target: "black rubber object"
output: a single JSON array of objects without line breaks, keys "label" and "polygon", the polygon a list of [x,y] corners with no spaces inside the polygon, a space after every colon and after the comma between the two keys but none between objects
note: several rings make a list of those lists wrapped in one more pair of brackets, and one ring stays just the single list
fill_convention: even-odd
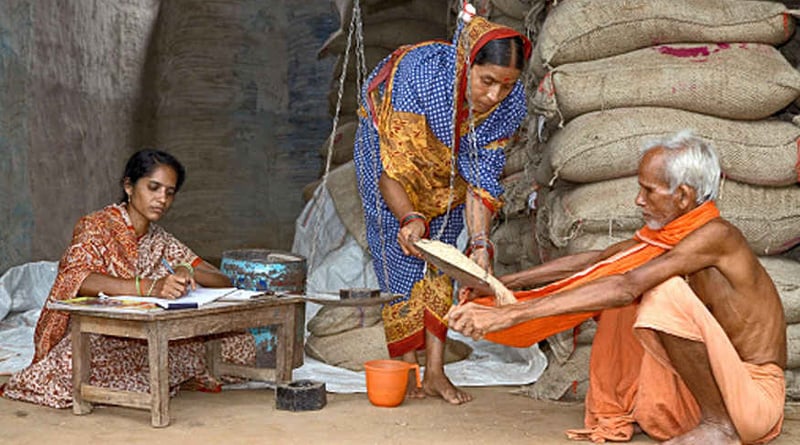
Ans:
[{"label": "black rubber object", "polygon": [[327,404],[326,393],[326,387],[324,382],[318,382],[310,380],[299,380],[284,384],[279,384],[276,388],[276,409],[296,412],[299,411],[310,411],[322,409]]}]

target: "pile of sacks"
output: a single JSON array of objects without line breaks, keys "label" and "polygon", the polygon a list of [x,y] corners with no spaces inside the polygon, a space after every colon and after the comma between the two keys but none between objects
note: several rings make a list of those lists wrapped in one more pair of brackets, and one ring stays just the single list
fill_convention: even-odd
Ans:
[{"label": "pile of sacks", "polygon": [[[308,356],[327,364],[355,371],[364,371],[363,363],[370,360],[389,359],[381,315],[381,305],[372,305],[359,306],[342,306],[324,305],[306,325],[309,332],[305,345],[305,351]],[[451,363],[466,359],[473,351],[469,345],[448,337],[445,344],[445,363]],[[417,360],[422,366],[426,363],[421,350]]]},{"label": "pile of sacks", "polygon": [[[365,71],[362,75],[366,77],[379,62],[400,46],[433,39],[448,40],[448,24],[454,20],[446,0],[410,0],[399,2],[388,2],[380,0],[361,0],[360,4],[362,21]],[[345,59],[349,29],[353,14],[353,0],[333,0],[333,4],[340,24],[339,28],[331,34],[318,51],[318,58],[336,57],[328,95],[328,109],[332,119],[336,116],[336,111],[342,71],[346,68],[346,73],[338,124],[335,132],[318,148],[323,167],[331,149],[331,170],[351,161],[353,157],[353,146],[357,125],[358,95],[358,70],[355,34],[351,39],[348,60]],[[321,180],[317,180],[308,184],[303,191],[304,200],[309,201]]]},{"label": "pile of sacks", "polygon": [[[789,368],[799,368],[800,327],[795,316],[800,270],[796,261],[772,256],[783,254],[800,241],[800,188],[796,186],[800,129],[793,123],[773,118],[800,97],[800,74],[776,48],[794,34],[794,21],[783,4],[769,1],[685,0],[572,0],[560,3],[547,16],[535,47],[531,68],[541,81],[533,93],[532,108],[558,127],[547,140],[535,178],[547,187],[541,189],[536,225],[537,244],[545,260],[590,249],[600,249],[629,237],[644,223],[634,202],[638,189],[636,174],[640,147],[647,141],[687,129],[716,146],[725,176],[718,201],[722,215],[740,228],[777,283],[787,312],[790,359]],[[548,339],[554,363],[531,390],[534,397],[553,398],[583,397],[593,329],[590,322],[573,331]],[[800,396],[800,373],[787,370],[787,385],[795,385],[789,396]]]}]

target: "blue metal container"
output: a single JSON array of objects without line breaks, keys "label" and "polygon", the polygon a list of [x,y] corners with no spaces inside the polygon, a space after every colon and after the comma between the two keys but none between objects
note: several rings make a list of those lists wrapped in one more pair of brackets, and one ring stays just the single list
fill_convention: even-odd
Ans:
[{"label": "blue metal container", "polygon": [[[248,290],[270,292],[277,294],[289,293],[294,294],[304,294],[307,270],[305,258],[289,252],[264,249],[237,249],[223,252],[220,268],[222,272],[230,278],[235,287]],[[275,350],[277,341],[275,326],[266,326],[249,330],[254,335],[256,344],[256,366],[264,368],[276,368]],[[304,318],[298,322],[295,334],[295,344],[300,346],[294,352],[293,362],[292,366],[296,368],[303,365],[303,349],[305,328],[304,313],[296,316]]]}]

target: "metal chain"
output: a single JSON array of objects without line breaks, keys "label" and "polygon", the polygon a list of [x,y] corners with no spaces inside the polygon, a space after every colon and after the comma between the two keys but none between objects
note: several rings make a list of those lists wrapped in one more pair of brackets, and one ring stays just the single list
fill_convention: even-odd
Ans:
[{"label": "metal chain", "polygon": [[[357,55],[363,66],[365,57],[364,50],[359,0],[354,0],[354,12],[350,22],[342,65],[342,70],[339,77],[339,86],[337,94],[337,101],[330,135],[328,141],[327,153],[324,172],[318,190],[325,190],[333,156],[333,148],[340,115],[349,58],[353,35],[356,34],[357,45],[355,50],[360,51]],[[308,275],[310,275],[316,253],[316,248],[319,234],[321,233],[320,228],[321,218],[317,218],[314,224],[313,237],[311,247],[311,251],[307,262],[309,269]],[[314,202],[314,208],[311,213],[319,212],[321,204],[320,196],[315,193]],[[361,85],[361,78],[362,72],[360,69],[358,73],[357,85]],[[356,94],[361,90],[358,87]]]}]

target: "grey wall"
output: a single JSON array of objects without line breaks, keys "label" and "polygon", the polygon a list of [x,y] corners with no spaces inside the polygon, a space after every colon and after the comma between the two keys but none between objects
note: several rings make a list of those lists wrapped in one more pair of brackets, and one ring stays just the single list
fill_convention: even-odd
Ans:
[{"label": "grey wall", "polygon": [[248,246],[289,249],[292,241],[294,219],[302,208],[301,188],[319,175],[319,162],[315,152],[331,128],[325,100],[333,61],[316,61],[316,50],[337,24],[328,2],[313,0],[169,0],[13,0],[0,2],[0,272],[27,261],[58,258],[69,240],[73,224],[80,216],[119,198],[118,181],[126,158],[136,149],[151,144],[172,152],[187,166],[188,180],[163,224],[203,256],[215,262],[223,250]]}]

